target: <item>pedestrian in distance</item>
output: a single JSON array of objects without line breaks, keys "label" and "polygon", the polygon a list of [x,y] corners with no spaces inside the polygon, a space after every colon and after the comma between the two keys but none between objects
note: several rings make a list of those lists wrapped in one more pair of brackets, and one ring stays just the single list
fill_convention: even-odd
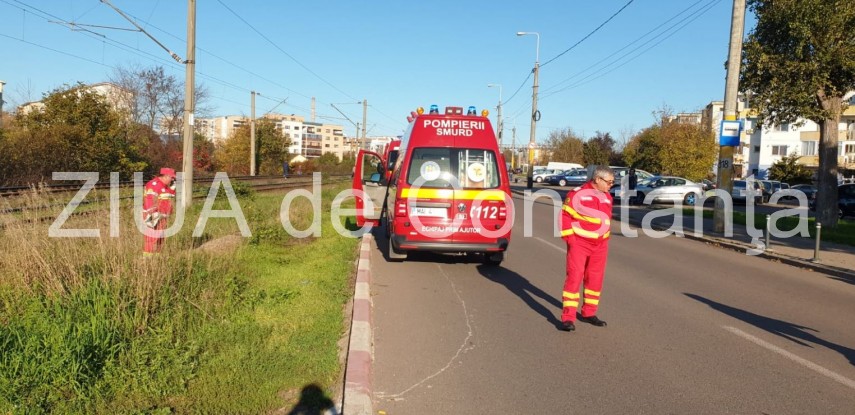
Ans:
[{"label": "pedestrian in distance", "polygon": [[[628,174],[628,186],[631,193],[636,190],[637,186],[638,179],[636,171],[634,167],[630,167]],[[630,204],[641,204],[637,200],[635,196],[630,196]]]},{"label": "pedestrian in distance", "polygon": [[143,221],[146,226],[144,234],[144,243],[143,256],[151,256],[161,252],[163,241],[163,232],[167,226],[168,218],[174,209],[175,191],[175,181],[176,175],[174,169],[165,167],[160,169],[159,175],[146,183],[143,204]]},{"label": "pedestrian in distance", "polygon": [[[570,191],[563,204],[561,222],[561,235],[567,245],[566,264],[566,276],[562,296],[562,314],[559,329],[566,331],[574,331],[580,299],[582,304],[579,320],[600,327],[606,326],[606,322],[596,317],[601,294],[607,259],[612,213],[613,199],[609,191],[614,182],[614,171],[607,166],[596,166],[590,181]],[[580,294],[580,287],[583,283],[584,289]]]}]

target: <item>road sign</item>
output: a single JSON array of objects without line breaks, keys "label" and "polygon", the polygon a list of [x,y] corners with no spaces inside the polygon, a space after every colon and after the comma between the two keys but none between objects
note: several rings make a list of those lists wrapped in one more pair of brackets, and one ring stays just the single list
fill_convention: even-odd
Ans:
[{"label": "road sign", "polygon": [[719,142],[720,146],[738,146],[740,142],[740,135],[742,128],[742,122],[739,120],[722,120],[721,125]]}]

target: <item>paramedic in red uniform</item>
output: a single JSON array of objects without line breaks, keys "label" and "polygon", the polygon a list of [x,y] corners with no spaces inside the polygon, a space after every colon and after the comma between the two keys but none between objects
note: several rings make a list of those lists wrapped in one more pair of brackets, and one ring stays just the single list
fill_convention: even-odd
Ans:
[{"label": "paramedic in red uniform", "polygon": [[[606,326],[606,322],[596,316],[602,287],[608,252],[608,242],[613,199],[609,191],[614,182],[614,172],[608,166],[596,166],[590,181],[570,191],[564,201],[561,219],[561,236],[567,242],[566,277],[562,295],[563,310],[559,329],[566,331],[574,331],[578,305],[582,302],[580,321],[600,327]],[[580,293],[580,283],[584,283],[584,290]]]},{"label": "paramedic in red uniform", "polygon": [[144,255],[149,256],[160,252],[163,241],[163,230],[166,229],[169,215],[173,212],[173,204],[176,194],[173,185],[175,178],[175,173],[174,169],[164,167],[160,169],[160,174],[147,183],[144,189],[145,193],[143,203],[143,220],[146,226],[146,231],[144,234]]}]

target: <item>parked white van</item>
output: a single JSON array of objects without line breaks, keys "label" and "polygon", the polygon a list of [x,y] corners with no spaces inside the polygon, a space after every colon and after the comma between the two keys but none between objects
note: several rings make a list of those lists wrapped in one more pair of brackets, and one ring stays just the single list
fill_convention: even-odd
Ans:
[{"label": "parked white van", "polygon": [[559,170],[564,171],[574,169],[582,169],[585,167],[576,163],[554,162],[548,162],[546,169],[549,170]]}]

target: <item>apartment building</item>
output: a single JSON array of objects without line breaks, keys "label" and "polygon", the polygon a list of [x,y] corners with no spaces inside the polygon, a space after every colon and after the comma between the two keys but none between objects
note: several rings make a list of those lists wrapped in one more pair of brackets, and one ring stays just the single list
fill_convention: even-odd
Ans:
[{"label": "apartment building", "polygon": [[[133,93],[113,83],[106,82],[87,85],[79,88],[75,87],[70,90],[74,91],[79,89],[95,93],[105,98],[106,102],[116,110],[130,116],[130,109],[134,99]],[[33,111],[40,111],[44,109],[45,105],[42,101],[35,101],[22,104],[16,110],[23,115],[27,115]]]},{"label": "apartment building", "polygon": [[[735,177],[744,177],[750,175],[760,178],[766,178],[770,167],[784,156],[793,155],[800,156],[798,162],[815,170],[819,164],[818,151],[820,134],[819,125],[810,120],[800,120],[794,123],[777,125],[761,125],[756,116],[740,97],[738,108],[738,117],[744,121],[743,133],[740,138],[740,144],[734,155]],[[855,170],[855,91],[846,95],[850,106],[843,112],[838,128],[838,165],[840,170]],[[723,104],[718,100],[708,104],[704,113],[705,121],[709,121],[717,130],[722,118]]]}]

